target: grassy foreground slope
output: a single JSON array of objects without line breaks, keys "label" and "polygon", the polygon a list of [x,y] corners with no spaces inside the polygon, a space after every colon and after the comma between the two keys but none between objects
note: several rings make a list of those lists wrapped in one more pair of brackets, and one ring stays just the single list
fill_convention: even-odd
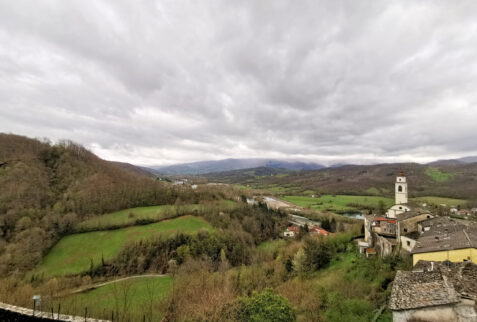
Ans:
[{"label": "grassy foreground slope", "polygon": [[83,316],[85,307],[88,307],[88,316],[93,316],[97,318],[110,319],[112,311],[117,319],[122,318],[123,320],[142,321],[144,316],[149,321],[159,321],[164,314],[157,305],[152,305],[169,295],[172,285],[172,278],[168,276],[140,277],[116,282],[88,291],[68,296],[54,302],[52,306],[56,307],[60,304],[64,311],[69,314]]},{"label": "grassy foreground slope", "polygon": [[105,231],[100,231],[70,235],[63,238],[54,246],[35,271],[35,274],[56,275],[77,274],[88,270],[91,265],[91,260],[95,266],[101,263],[102,259],[107,260],[114,258],[120,251],[123,246],[128,242],[141,240],[156,236],[166,236],[177,232],[190,233],[194,233],[203,228],[208,230],[212,230],[211,225],[199,217],[185,216],[179,218],[141,226],[135,226],[121,229]]}]

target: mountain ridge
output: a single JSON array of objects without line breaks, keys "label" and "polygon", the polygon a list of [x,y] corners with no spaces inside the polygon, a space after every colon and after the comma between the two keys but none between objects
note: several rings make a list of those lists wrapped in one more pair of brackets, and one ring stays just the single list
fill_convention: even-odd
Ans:
[{"label": "mountain ridge", "polygon": [[150,166],[149,168],[154,170],[155,174],[172,175],[201,175],[211,173],[237,170],[262,167],[277,169],[298,170],[314,170],[324,168],[325,166],[317,163],[311,162],[296,161],[288,160],[259,158],[241,159],[227,158],[229,159],[217,160],[202,161],[165,166]]}]

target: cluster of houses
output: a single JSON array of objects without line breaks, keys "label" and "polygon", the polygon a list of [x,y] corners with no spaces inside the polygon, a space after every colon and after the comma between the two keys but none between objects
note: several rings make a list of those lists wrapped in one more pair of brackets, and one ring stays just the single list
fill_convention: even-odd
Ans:
[{"label": "cluster of houses", "polygon": [[305,217],[300,216],[295,214],[289,214],[289,221],[290,225],[288,227],[283,233],[283,237],[294,237],[298,235],[302,229],[306,229],[309,235],[316,236],[327,236],[331,233],[322,228],[320,222],[311,220]]},{"label": "cluster of houses", "polygon": [[[393,322],[414,321],[477,321],[477,248],[477,222],[433,215],[423,204],[412,203],[408,199],[408,187],[406,178],[402,172],[396,177],[395,188],[395,204],[383,215],[368,215],[364,219],[365,233],[364,240],[357,241],[361,252],[369,257],[374,255],[385,256],[398,253],[403,256],[412,256],[413,271],[398,271],[393,286],[389,306],[393,313]],[[475,208],[465,212],[471,214]]]},{"label": "cluster of houses", "polygon": [[[316,225],[308,227],[308,234],[312,235],[313,236],[319,236],[319,235],[323,236],[327,236],[331,233],[326,230]],[[304,226],[292,225],[291,225],[283,232],[283,236],[286,237],[294,237],[299,234],[300,230],[300,229],[304,229]]]},{"label": "cluster of houses", "polygon": [[477,208],[466,209],[462,209],[454,207],[451,207],[449,211],[452,215],[463,216],[461,217],[468,216],[477,215]]}]

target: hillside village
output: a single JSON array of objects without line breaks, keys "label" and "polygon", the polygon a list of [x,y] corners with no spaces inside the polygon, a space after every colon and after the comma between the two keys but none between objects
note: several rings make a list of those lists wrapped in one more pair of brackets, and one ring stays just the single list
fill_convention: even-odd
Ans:
[{"label": "hillside village", "polygon": [[402,172],[396,177],[395,188],[395,205],[389,208],[385,216],[375,215],[367,215],[364,220],[365,240],[358,241],[360,252],[368,256],[387,256],[397,252],[402,256],[412,256],[413,271],[398,271],[392,289],[389,307],[393,312],[393,321],[477,321],[476,301],[477,297],[477,224],[471,221],[435,215],[428,209],[426,204],[410,203],[408,197],[408,184],[405,176]]},{"label": "hillside village", "polygon": [[[464,199],[430,198],[434,200],[451,200],[452,205],[435,205],[409,196],[414,182],[401,172],[394,181],[394,199],[385,197],[327,195],[325,206],[315,191],[310,191],[312,205],[299,204],[300,198],[281,198],[272,191],[247,188],[185,176],[163,180],[128,167],[105,161],[71,143],[52,145],[17,136],[5,136],[0,179],[3,183],[0,197],[6,200],[0,225],[4,246],[0,253],[3,276],[0,280],[0,314],[31,316],[65,315],[118,321],[139,320],[156,321],[165,318],[171,321],[195,320],[210,321],[251,321],[240,316],[244,307],[252,304],[256,297],[276,301],[287,315],[278,321],[443,321],[476,321],[476,233],[475,215]],[[132,307],[114,305],[118,301],[128,301],[127,287],[132,284],[136,292],[151,293],[150,283],[156,284],[156,295],[140,299]],[[349,209],[348,205],[359,207],[363,202],[360,217],[350,217],[328,208],[330,203]],[[32,297],[40,296],[42,305],[35,310],[30,310]],[[33,175],[18,175],[22,172],[42,174],[36,181]],[[24,210],[25,200],[38,201]],[[38,182],[45,182],[45,190],[38,189]],[[120,189],[114,182],[122,182],[125,189]],[[16,190],[25,187],[30,194]],[[317,210],[313,205],[323,207],[324,211]]]}]

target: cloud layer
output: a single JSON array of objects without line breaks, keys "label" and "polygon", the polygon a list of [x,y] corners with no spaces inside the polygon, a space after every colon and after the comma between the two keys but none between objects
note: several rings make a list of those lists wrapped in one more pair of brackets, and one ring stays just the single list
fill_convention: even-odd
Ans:
[{"label": "cloud layer", "polygon": [[187,1],[179,0],[157,1],[0,1],[0,131],[54,139],[68,138],[83,144],[104,158],[149,165],[157,165],[231,157],[269,157],[324,161],[426,161],[438,158],[477,154],[477,3],[473,1],[404,1],[382,2],[360,1]]}]

